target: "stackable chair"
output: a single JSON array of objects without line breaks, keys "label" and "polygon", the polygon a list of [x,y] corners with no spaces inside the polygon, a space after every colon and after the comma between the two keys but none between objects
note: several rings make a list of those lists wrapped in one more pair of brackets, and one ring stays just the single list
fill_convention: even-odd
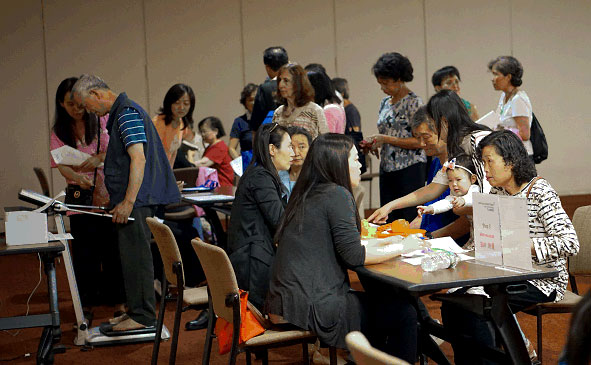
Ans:
[{"label": "stackable chair", "polygon": [[33,169],[38,179],[41,186],[43,195],[50,197],[51,197],[50,192],[50,190],[48,180],[45,173],[43,169],[38,167],[34,167]]},{"label": "stackable chair", "polygon": [[540,303],[528,308],[524,312],[537,317],[537,340],[538,360],[542,363],[543,356],[542,333],[543,324],[542,317],[544,314],[557,313],[570,313],[582,297],[578,295],[575,276],[579,275],[583,275],[587,276],[591,275],[591,206],[583,206],[576,209],[572,221],[579,240],[580,248],[579,253],[575,256],[569,257],[568,262],[568,268],[572,291],[566,290],[564,297],[561,301],[557,302]]},{"label": "stackable chair", "polygon": [[[294,329],[285,330],[279,329],[268,329],[263,334],[254,337],[239,345],[240,313],[240,302],[239,291],[234,271],[227,255],[224,250],[219,247],[205,243],[200,240],[193,240],[192,244],[200,260],[208,282],[209,300],[209,309],[210,313],[202,364],[209,364],[212,342],[215,336],[214,331],[216,316],[224,319],[233,325],[233,339],[230,354],[229,364],[234,365],[239,352],[246,352],[247,365],[251,364],[250,353],[254,351],[262,353],[262,365],[268,365],[268,356],[267,349],[272,348],[288,346],[296,344],[302,344],[304,364],[309,364],[308,345],[316,341],[316,335],[309,331]],[[336,365],[336,350],[331,347],[331,365]]]},{"label": "stackable chair", "polygon": [[371,346],[365,336],[361,332],[355,331],[346,335],[346,343],[357,365],[410,365],[405,361],[381,351]]},{"label": "stackable chair", "polygon": [[[169,364],[175,364],[181,313],[189,309],[198,310],[206,309],[208,305],[208,296],[206,286],[196,288],[184,289],[184,274],[182,261],[176,241],[170,228],[154,218],[148,217],[146,220],[155,240],[162,258],[163,264],[162,293],[167,293],[168,282],[175,283],[178,289],[170,356]],[[152,356],[152,365],[157,363],[165,310],[166,305],[165,300],[165,295],[162,295],[157,323],[156,334]]]}]

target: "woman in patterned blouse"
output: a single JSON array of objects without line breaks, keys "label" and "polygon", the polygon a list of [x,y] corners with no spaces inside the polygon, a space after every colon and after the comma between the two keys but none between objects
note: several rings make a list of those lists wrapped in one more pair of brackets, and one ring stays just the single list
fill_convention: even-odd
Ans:
[{"label": "woman in patterned blouse", "polygon": [[[426,179],[426,156],[417,138],[413,137],[409,123],[413,114],[423,103],[422,99],[409,89],[405,83],[413,80],[413,68],[408,58],[397,52],[383,54],[373,66],[372,70],[382,90],[387,96],[381,101],[377,125],[379,134],[369,137],[362,147],[375,150],[381,146],[380,159],[380,202],[382,206],[389,202],[406,195],[424,186]],[[416,209],[410,207],[389,213],[388,221],[403,218],[410,222],[416,217]]]},{"label": "woman in patterned blouse", "polygon": [[327,122],[323,108],[314,102],[315,91],[308,78],[305,70],[298,64],[289,63],[281,67],[278,72],[278,93],[277,98],[282,105],[275,110],[272,121],[287,128],[294,126],[303,128],[310,132],[314,140],[319,134],[329,133]]},{"label": "woman in patterned blouse", "polygon": [[[492,187],[490,194],[497,194],[527,198],[531,252],[533,262],[539,264],[547,264],[559,272],[558,277],[553,278],[532,280],[525,282],[527,289],[524,293],[508,295],[508,302],[513,314],[537,303],[562,300],[568,282],[567,257],[577,254],[579,249],[578,239],[572,223],[562,207],[558,194],[545,179],[538,178],[535,167],[520,139],[512,132],[504,130],[494,132],[483,138],[477,149],[477,155],[483,160],[486,177]],[[442,316],[444,324],[450,330],[467,334],[489,346],[494,346],[493,336],[484,318],[445,303],[442,307]],[[457,343],[453,345],[456,364],[468,363],[475,364],[477,355],[466,346]]]}]

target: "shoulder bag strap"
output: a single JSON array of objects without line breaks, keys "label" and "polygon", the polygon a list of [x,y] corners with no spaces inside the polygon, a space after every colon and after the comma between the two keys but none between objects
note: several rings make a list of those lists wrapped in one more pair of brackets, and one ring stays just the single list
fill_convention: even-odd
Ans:
[{"label": "shoulder bag strap", "polygon": [[[95,118],[97,118],[97,150],[96,154],[98,155],[100,151],[100,147],[101,129],[100,119],[99,117],[95,115]],[[94,185],[95,187],[98,166],[97,166],[94,171],[93,187]]]},{"label": "shoulder bag strap", "polygon": [[542,179],[542,177],[541,177],[537,176],[539,177],[534,178],[530,184],[529,188],[528,189],[526,194],[526,198],[529,197],[530,192],[533,186],[538,180]]}]

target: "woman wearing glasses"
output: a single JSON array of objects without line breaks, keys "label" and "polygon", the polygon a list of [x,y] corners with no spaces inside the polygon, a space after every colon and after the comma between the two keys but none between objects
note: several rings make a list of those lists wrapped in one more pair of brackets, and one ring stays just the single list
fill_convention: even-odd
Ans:
[{"label": "woman wearing glasses", "polygon": [[235,272],[239,288],[249,291],[249,301],[257,307],[262,310],[270,279],[270,268],[275,255],[275,247],[273,243],[273,237],[287,202],[285,190],[278,175],[278,171],[288,171],[294,154],[291,144],[291,139],[286,128],[275,123],[263,125],[259,128],[255,137],[253,149],[253,160],[239,181],[233,204],[228,232],[228,253]]},{"label": "woman wearing glasses", "polygon": [[319,135],[329,132],[327,122],[323,108],[314,102],[315,91],[308,78],[304,69],[299,65],[290,63],[281,67],[278,72],[278,99],[282,105],[277,108],[273,117],[274,122],[286,127],[297,126],[308,130],[314,139]]}]

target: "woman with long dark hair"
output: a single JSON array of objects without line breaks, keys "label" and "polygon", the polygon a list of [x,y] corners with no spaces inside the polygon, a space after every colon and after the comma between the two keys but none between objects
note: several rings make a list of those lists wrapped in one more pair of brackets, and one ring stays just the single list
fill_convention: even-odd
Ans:
[{"label": "woman with long dark hair", "polygon": [[333,83],[327,74],[321,71],[308,71],[307,76],[315,91],[315,103],[322,107],[327,121],[327,125],[330,132],[343,134],[345,131],[346,119],[346,115],[340,99],[337,95]]},{"label": "woman with long dark hair", "polygon": [[[488,127],[473,122],[459,97],[453,90],[442,90],[433,95],[426,106],[428,117],[433,123],[438,139],[445,140],[447,144],[447,156],[466,154],[470,156],[476,169],[477,180],[481,193],[490,191],[490,186],[484,178],[484,170],[482,161],[476,157],[476,145],[491,131]],[[431,183],[411,193],[387,203],[373,213],[368,220],[376,222],[385,222],[388,215],[392,210],[399,209],[421,205],[438,197],[448,188],[447,176],[440,170],[434,178]],[[421,148],[429,147],[419,138]]]},{"label": "woman with long dark hair", "polygon": [[[71,98],[71,91],[78,78],[72,77],[62,81],[57,89],[55,100],[55,115],[50,142],[51,151],[64,146],[68,146],[91,155],[88,159],[78,166],[72,166],[57,164],[51,159],[51,168],[57,168],[66,181],[68,185],[75,185],[87,190],[94,188],[92,204],[96,206],[109,206],[109,196],[104,183],[104,170],[102,165],[104,161],[109,140],[109,136],[106,126],[109,115],[99,118],[94,114],[87,112]],[[116,236],[113,223],[106,218],[68,212],[71,230],[74,239],[72,247],[73,264],[81,300],[87,319],[92,319],[91,307],[104,304],[119,305],[116,311],[122,311],[124,300],[123,283]]]},{"label": "woman with long dark hair", "polygon": [[255,137],[253,149],[253,160],[239,181],[232,208],[230,224],[228,230],[228,254],[234,268],[239,288],[249,291],[249,299],[257,308],[262,308],[268,288],[270,275],[270,268],[275,255],[275,247],[273,243],[273,238],[286,204],[285,192],[277,172],[289,170],[291,160],[294,154],[291,144],[291,140],[286,128],[274,123],[262,125],[258,130]]},{"label": "woman with long dark hair", "polygon": [[152,120],[156,128],[159,135],[171,167],[173,167],[176,158],[177,152],[181,145],[183,137],[188,133],[192,133],[191,127],[193,126],[193,114],[195,106],[195,96],[191,87],[184,84],[174,84],[167,92],[164,98],[163,105],[160,109],[158,114]]},{"label": "woman with long dark hair", "polygon": [[[403,296],[376,291],[374,282],[362,280],[366,293],[350,291],[347,269],[388,260],[402,252],[392,244],[379,247],[369,244],[363,247],[360,240],[360,220],[351,189],[360,183],[360,165],[357,151],[349,137],[341,134],[325,134],[318,137],[312,144],[276,235],[277,251],[265,308],[271,320],[276,323],[286,321],[296,326],[316,333],[323,344],[345,349],[345,335],[351,331],[360,330],[373,340],[373,345],[413,364],[416,359],[417,312]],[[419,245],[413,245],[404,249],[416,249]]]}]

